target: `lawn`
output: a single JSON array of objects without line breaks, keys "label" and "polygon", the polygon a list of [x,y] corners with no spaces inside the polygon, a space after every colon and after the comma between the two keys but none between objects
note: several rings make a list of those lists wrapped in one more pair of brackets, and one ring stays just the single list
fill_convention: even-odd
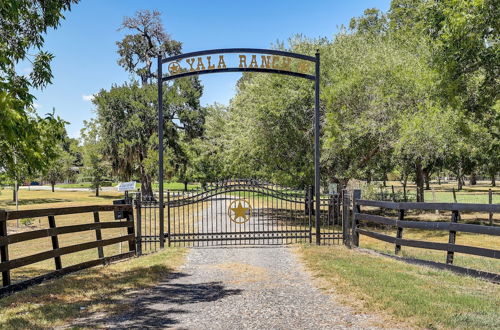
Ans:
[{"label": "lawn", "polygon": [[[117,192],[101,192],[99,197],[95,197],[94,191],[61,191],[59,190],[54,192],[48,191],[43,191],[25,190],[19,190],[19,210],[38,208],[74,206],[81,205],[111,204],[113,200],[123,198],[123,193]],[[12,199],[12,189],[4,189],[0,191],[0,208],[11,210],[15,210],[15,203]]]},{"label": "lawn", "polygon": [[[426,202],[441,202],[454,203],[453,188],[455,191],[456,198],[458,203],[489,203],[488,192],[491,188],[493,195],[493,203],[500,203],[500,186],[494,187],[490,187],[490,182],[482,181],[478,181],[477,185],[466,185],[458,192],[456,182],[448,182],[440,184],[432,182],[430,186],[431,189],[424,191]],[[402,194],[403,189],[401,183],[398,181],[388,181],[385,187],[375,189],[375,192],[383,191],[387,199],[392,199],[392,190],[391,186],[394,186],[395,192]],[[416,191],[416,186],[413,184],[408,184],[407,189],[407,193],[411,196],[415,197]],[[373,185],[382,185],[378,182]]]},{"label": "lawn", "polygon": [[186,249],[168,248],[160,252],[106,266],[95,267],[59,278],[0,299],[0,329],[13,329],[28,328],[33,329],[50,328],[63,325],[72,319],[86,316],[95,312],[122,313],[133,307],[124,299],[126,291],[150,287],[175,270],[183,262]]},{"label": "lawn", "polygon": [[[477,256],[465,254],[454,253],[454,265],[500,274],[500,260],[498,259]],[[456,244],[493,249],[500,249],[500,237],[496,236],[468,233],[462,233],[458,232],[456,239]],[[449,232],[445,231],[437,231],[414,229],[404,229],[403,238],[423,241],[434,242],[448,243]],[[445,263],[447,252],[403,246],[401,248],[401,256]],[[360,235],[360,247],[371,249],[381,252],[390,254],[394,254],[394,244],[387,243],[364,235]],[[395,237],[396,230],[376,230],[374,231]],[[373,230],[372,228],[367,230]]]},{"label": "lawn", "polygon": [[413,327],[433,329],[491,329],[500,328],[500,286],[477,279],[421,266],[411,265],[392,259],[345,248],[341,246],[328,247],[309,246],[305,245],[298,248],[297,253],[308,269],[312,271],[315,277],[322,279],[320,285],[326,290],[332,290],[345,303],[362,312],[379,312],[391,319],[406,323]]}]

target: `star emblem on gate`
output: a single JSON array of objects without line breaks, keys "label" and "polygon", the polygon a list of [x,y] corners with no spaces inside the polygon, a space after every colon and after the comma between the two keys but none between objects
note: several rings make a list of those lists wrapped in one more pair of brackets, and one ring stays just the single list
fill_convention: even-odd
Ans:
[{"label": "star emblem on gate", "polygon": [[244,199],[236,199],[238,200],[233,200],[230,204],[228,209],[228,213],[230,220],[238,224],[243,224],[250,220],[252,208],[248,201]]}]

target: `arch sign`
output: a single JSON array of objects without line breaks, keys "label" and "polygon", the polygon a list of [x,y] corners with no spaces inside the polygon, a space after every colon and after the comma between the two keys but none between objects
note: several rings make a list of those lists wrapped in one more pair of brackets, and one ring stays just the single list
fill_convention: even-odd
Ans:
[{"label": "arch sign", "polygon": [[[159,187],[160,237],[160,246],[164,247],[164,227],[163,154],[163,141],[164,131],[163,127],[164,117],[162,104],[163,100],[163,82],[178,78],[196,75],[225,72],[261,72],[293,76],[310,80],[315,82],[314,149],[315,178],[314,182],[315,196],[320,196],[320,147],[319,143],[320,129],[319,93],[320,56],[318,51],[314,56],[276,50],[245,48],[231,48],[227,49],[217,49],[193,52],[172,56],[165,58],[159,55],[157,72],[158,82],[158,116],[159,124],[158,128],[159,146]],[[320,245],[320,212],[315,212],[316,242]],[[320,198],[315,198],[315,209],[320,210]],[[162,65],[166,65],[166,70],[164,74]]]}]

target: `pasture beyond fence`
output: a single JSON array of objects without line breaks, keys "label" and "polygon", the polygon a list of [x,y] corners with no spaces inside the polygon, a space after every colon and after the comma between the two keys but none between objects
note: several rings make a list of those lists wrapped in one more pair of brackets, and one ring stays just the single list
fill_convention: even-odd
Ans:
[{"label": "pasture beyond fence", "polygon": [[[352,205],[351,240],[352,245],[358,247],[360,234],[385,242],[394,244],[394,255],[400,255],[403,246],[442,251],[446,251],[446,258],[443,265],[451,270],[459,272],[482,277],[498,282],[500,281],[500,275],[453,266],[454,254],[460,253],[490,258],[500,259],[500,250],[488,248],[462,245],[456,241],[457,232],[461,232],[488,235],[500,236],[500,227],[459,223],[461,212],[500,213],[500,204],[441,203],[424,203],[394,202],[367,200],[360,199],[360,193],[355,191]],[[404,238],[404,232],[407,228],[449,232],[448,243],[423,241]],[[451,213],[449,222],[426,221],[405,220],[405,215],[409,210],[430,211],[443,211]],[[366,207],[371,207],[394,210],[398,213],[397,219],[371,214],[362,210]],[[375,224],[381,226],[388,226],[396,229],[395,237],[380,233],[369,229],[368,224]]]},{"label": "pasture beyond fence", "polygon": [[[0,296],[52,278],[87,268],[134,256],[144,251],[153,253],[162,242],[169,239],[169,230],[163,231],[158,226],[158,202],[152,199],[146,203],[141,200],[136,201],[137,222],[134,221],[134,210],[131,199],[127,198],[124,204],[67,207],[14,211],[0,210],[0,270],[2,277]],[[500,204],[426,203],[394,202],[361,199],[361,190],[355,190],[350,194],[346,189],[340,194],[321,199],[321,244],[332,242],[358,247],[361,235],[394,245],[395,256],[400,255],[403,248],[408,247],[442,251],[446,251],[446,258],[442,264],[421,260],[429,265],[500,282],[500,275],[453,265],[454,253],[474,255],[489,258],[500,259],[500,251],[494,248],[462,245],[457,240],[457,232],[500,236],[500,227],[496,225],[484,225],[460,223],[460,216],[466,212],[500,213]],[[309,191],[297,204],[298,209],[287,209],[286,215],[291,217],[295,214],[307,222],[308,242],[316,233],[312,217],[314,205]],[[430,242],[405,238],[405,229],[416,229],[448,232],[448,242]],[[410,210],[450,212],[450,221],[423,221],[406,218]],[[44,269],[44,274],[26,272],[25,277],[16,273],[15,280],[11,280],[11,271],[41,262],[46,262],[53,258],[53,270]],[[25,231],[15,230],[13,221],[33,218],[46,219],[48,228]],[[85,260],[77,257],[67,263],[60,257],[68,255],[75,255],[83,251],[89,252]],[[397,218],[373,213],[376,208],[396,212]],[[396,229],[396,235],[392,236],[376,231],[380,227]],[[243,240],[253,239],[264,242],[260,237],[246,237],[250,234],[237,231],[228,235],[244,235]],[[240,193],[225,191],[222,197],[231,199],[240,198]],[[68,236],[72,234],[84,241],[77,244],[72,240],[63,239],[60,247],[60,239]],[[263,200],[255,204],[255,215],[259,220],[263,213],[258,208]],[[284,204],[276,204],[276,209],[269,214],[277,216]],[[280,225],[295,231],[295,224],[289,225],[282,219]],[[128,242],[128,252],[121,253],[121,242]],[[103,250],[116,243],[120,243],[120,250]],[[13,258],[9,253],[11,247],[20,254]],[[115,220],[109,221],[111,214],[113,211]],[[173,200],[182,200],[180,196],[175,196]],[[281,238],[273,235],[274,241]],[[208,218],[213,212],[205,213]],[[90,251],[95,248],[95,256]],[[250,195],[256,199],[259,195]],[[125,221],[114,221],[121,218]]]},{"label": "pasture beyond fence", "polygon": [[[1,257],[0,270],[2,274],[2,286],[0,290],[0,296],[52,278],[83,269],[130,257],[135,255],[136,245],[135,239],[133,209],[131,205],[123,204],[121,205],[103,205],[40,209],[16,211],[8,211],[0,210],[0,253]],[[54,258],[54,271],[14,283],[11,280],[11,270],[43,261]],[[47,251],[33,253],[13,259],[9,258],[9,247],[18,243],[24,243],[37,239],[50,239],[52,249]],[[47,216],[49,228],[8,234],[8,223],[13,220],[32,218],[39,218]],[[59,242],[60,235],[85,232],[86,231],[95,231],[95,237],[92,241],[60,247]],[[64,267],[61,256],[70,254],[96,248],[96,259],[82,262]],[[57,226],[56,216],[71,215],[82,218],[84,213],[93,214],[93,222],[63,226]],[[103,247],[122,242],[128,242],[128,252],[116,254],[109,256],[104,255]],[[111,235],[115,237],[103,239],[102,229],[123,228],[127,230],[127,235]],[[101,212],[115,212],[115,218],[122,218],[126,221],[111,221],[101,222],[100,217]]]}]

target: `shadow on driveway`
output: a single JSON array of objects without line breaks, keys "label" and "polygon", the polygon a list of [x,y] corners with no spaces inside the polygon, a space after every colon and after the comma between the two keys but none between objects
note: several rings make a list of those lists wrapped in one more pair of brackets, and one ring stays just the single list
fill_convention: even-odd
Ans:
[{"label": "shadow on driveway", "polygon": [[211,302],[219,300],[229,296],[241,294],[242,290],[238,289],[228,289],[219,281],[206,282],[193,284],[183,283],[175,283],[175,280],[192,275],[177,272],[170,275],[165,281],[161,282],[153,288],[139,293],[126,299],[125,303],[132,306],[131,310],[122,314],[117,314],[103,318],[98,315],[94,315],[72,324],[72,326],[94,327],[101,326],[121,327],[126,328],[168,327],[178,323],[174,316],[177,314],[182,314],[191,313],[193,309],[187,311],[183,306],[196,303]]}]

